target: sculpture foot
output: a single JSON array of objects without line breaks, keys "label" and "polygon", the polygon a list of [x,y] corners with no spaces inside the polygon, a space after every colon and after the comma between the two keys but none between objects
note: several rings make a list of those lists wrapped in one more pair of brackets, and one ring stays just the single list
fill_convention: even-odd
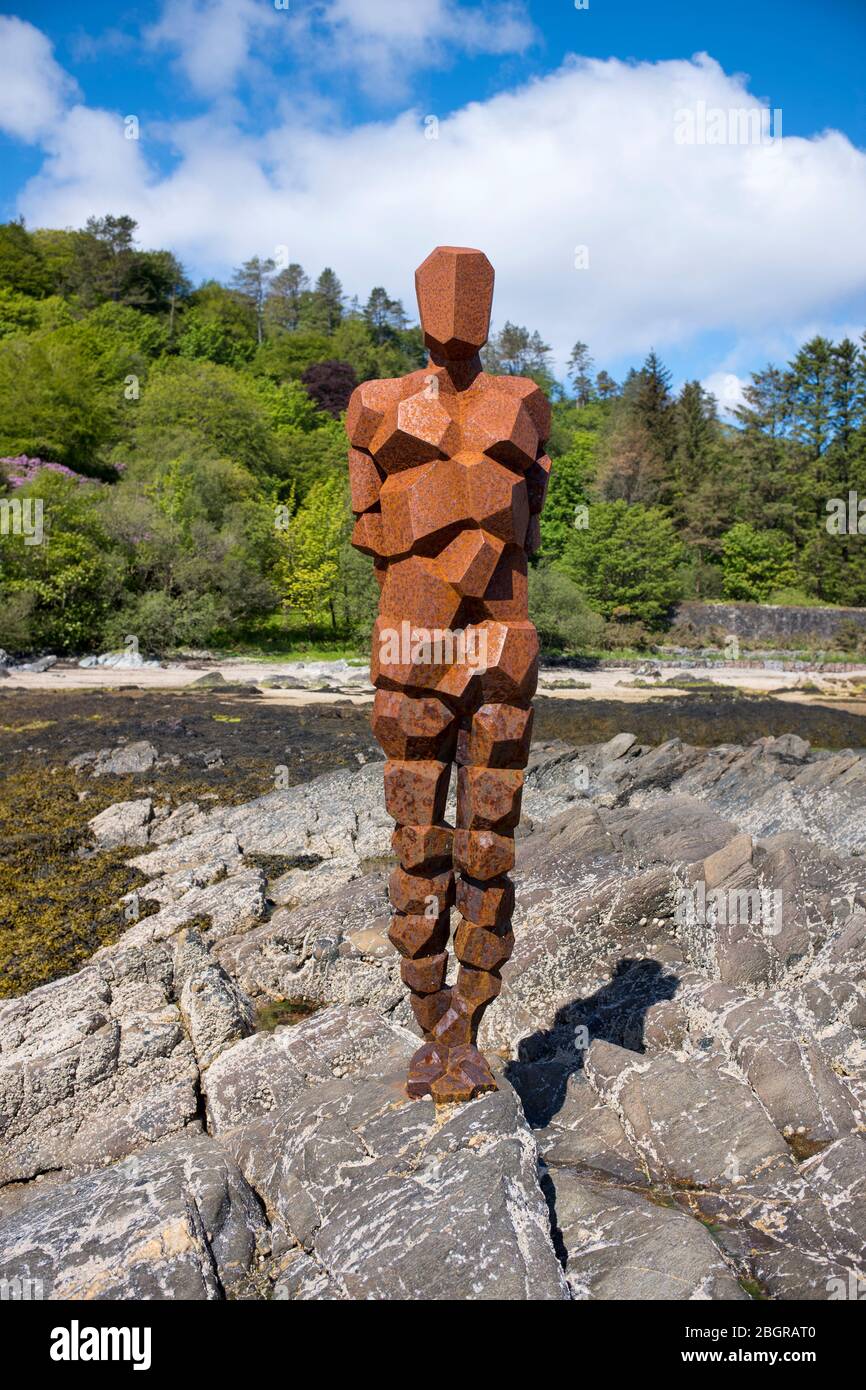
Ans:
[{"label": "sculpture foot", "polygon": [[434,1042],[426,1041],[414,1054],[409,1065],[406,1090],[410,1098],[418,1098],[432,1094],[432,1087],[444,1076],[448,1063],[448,1053],[446,1048]]},{"label": "sculpture foot", "polygon": [[431,1093],[435,1102],[441,1104],[468,1101],[486,1092],[498,1090],[497,1085],[489,1065],[483,1055],[474,1044],[464,1044],[451,1047],[447,1055],[447,1069],[431,1084]]}]

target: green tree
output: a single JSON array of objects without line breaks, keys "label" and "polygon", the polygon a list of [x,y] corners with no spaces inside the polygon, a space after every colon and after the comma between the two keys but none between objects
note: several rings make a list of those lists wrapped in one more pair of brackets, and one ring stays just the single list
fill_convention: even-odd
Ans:
[{"label": "green tree", "polygon": [[41,320],[40,307],[42,301],[21,293],[4,285],[0,289],[0,338],[30,333],[38,328]]},{"label": "green tree", "polygon": [[135,410],[132,444],[134,453],[145,456],[161,456],[173,447],[172,441],[181,435],[197,440],[215,455],[240,464],[254,474],[266,474],[277,466],[279,453],[267,407],[256,382],[227,367],[208,362],[166,358],[154,370]]},{"label": "green tree", "polygon": [[593,360],[585,343],[578,341],[574,346],[568,362],[568,375],[574,389],[576,399],[579,405],[584,406],[588,404],[593,397],[594,391],[592,378]]},{"label": "green tree", "polygon": [[370,293],[362,315],[370,328],[375,342],[380,343],[385,341],[397,331],[406,327],[407,319],[401,300],[392,300],[383,287],[375,287]]},{"label": "green tree", "polygon": [[333,270],[327,266],[319,276],[313,290],[301,296],[298,328],[311,333],[333,334],[343,317],[344,294],[341,283]]},{"label": "green tree", "polygon": [[36,238],[28,232],[21,221],[14,221],[0,225],[0,286],[13,292],[38,298],[51,293],[53,286],[51,274]]},{"label": "green tree", "polygon": [[24,454],[63,463],[83,473],[100,474],[106,449],[119,436],[122,418],[122,376],[110,388],[105,382],[104,363],[89,358],[85,343],[57,332],[4,339],[0,344],[0,456]]},{"label": "green tree", "polygon": [[100,512],[103,489],[97,484],[80,484],[48,470],[41,470],[33,481],[20,488],[15,496],[40,502],[43,511],[44,543],[29,545],[16,534],[0,534],[0,610],[11,610],[12,618],[20,623],[16,645],[62,653],[85,649],[98,644],[105,618],[117,597],[118,579]]},{"label": "green tree", "polygon": [[262,260],[256,256],[246,262],[233,273],[232,286],[236,291],[251,307],[255,317],[257,343],[261,345],[264,339],[264,311],[270,283],[276,267],[273,259]]},{"label": "green tree", "polygon": [[756,530],[746,523],[737,523],[722,537],[722,563],[725,597],[732,600],[759,602],[766,602],[773,591],[796,586],[797,576],[794,561],[794,548],[790,539],[780,532]]},{"label": "green tree", "polygon": [[530,615],[537,628],[542,649],[546,651],[575,653],[599,648],[603,645],[605,624],[603,618],[591,609],[583,592],[568,575],[547,565],[539,565],[530,569],[528,580]]},{"label": "green tree", "polygon": [[309,292],[309,279],[300,264],[292,263],[274,275],[269,281],[264,311],[267,328],[293,332],[299,328],[303,296]]},{"label": "green tree", "polygon": [[482,351],[482,359],[485,369],[491,373],[529,376],[545,390],[550,391],[554,383],[551,367],[551,348],[542,339],[537,331],[531,332],[525,327],[507,321],[502,329],[491,336],[489,341]]},{"label": "green tree", "polygon": [[596,467],[597,435],[587,431],[575,433],[571,448],[553,460],[545,505],[540,518],[543,556],[552,560],[561,556],[573,531],[585,524],[588,518]]},{"label": "green tree", "polygon": [[601,486],[605,497],[653,505],[669,505],[672,499],[673,483],[673,458],[676,447],[676,430],[674,404],[670,391],[670,374],[652,350],[640,371],[629,373],[620,395],[614,402],[601,453]]},{"label": "green tree", "polygon": [[285,532],[285,552],[283,568],[285,601],[288,608],[313,623],[329,621],[335,630],[338,625],[338,584],[340,572],[340,556],[346,528],[345,503],[345,488],[342,479],[332,477],[314,484]]},{"label": "green tree", "polygon": [[603,400],[609,400],[617,394],[619,389],[615,380],[604,369],[598,373],[596,380],[596,391],[599,397]]},{"label": "green tree", "polygon": [[591,507],[588,528],[572,530],[556,566],[570,577],[588,597],[593,607],[608,617],[641,622],[654,629],[663,626],[682,593],[682,581],[677,571],[686,559],[685,548],[678,539],[671,521],[662,510],[618,500],[597,503]]},{"label": "green tree", "polygon": [[323,334],[299,330],[291,333],[281,333],[266,340],[256,352],[252,364],[253,371],[268,377],[277,382],[300,379],[306,369],[314,363],[328,358],[331,354],[331,340]]}]

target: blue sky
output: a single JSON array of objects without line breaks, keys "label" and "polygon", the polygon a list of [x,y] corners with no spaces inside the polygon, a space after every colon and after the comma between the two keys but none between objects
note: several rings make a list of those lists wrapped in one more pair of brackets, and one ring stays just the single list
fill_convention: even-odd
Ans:
[{"label": "blue sky", "polygon": [[[194,276],[225,274],[244,257],[285,247],[315,275],[327,260],[354,294],[382,282],[412,308],[412,270],[437,240],[482,245],[497,266],[496,322],[509,317],[542,331],[562,364],[575,338],[588,340],[598,364],[618,375],[655,345],[680,380],[697,375],[731,401],[750,370],[786,356],[813,331],[861,333],[866,319],[866,0],[700,3],[594,0],[581,10],[570,0],[276,0],[160,0],[128,7],[105,0],[32,0],[9,9],[0,47],[0,199],[3,216],[25,215],[29,225],[79,225],[89,213],[130,211],[140,222],[143,243],[172,246]],[[763,106],[782,109],[782,137],[763,144],[736,134],[736,112]],[[138,119],[140,139],[124,140],[123,117]]]}]

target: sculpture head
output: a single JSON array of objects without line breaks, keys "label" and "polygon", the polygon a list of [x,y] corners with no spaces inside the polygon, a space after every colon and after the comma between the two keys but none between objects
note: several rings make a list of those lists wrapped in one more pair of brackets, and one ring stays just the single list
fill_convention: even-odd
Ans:
[{"label": "sculpture head", "polygon": [[474,357],[488,339],[494,279],[493,267],[483,252],[472,248],[439,246],[416,269],[416,290],[425,344],[434,356],[447,361],[464,361]]}]

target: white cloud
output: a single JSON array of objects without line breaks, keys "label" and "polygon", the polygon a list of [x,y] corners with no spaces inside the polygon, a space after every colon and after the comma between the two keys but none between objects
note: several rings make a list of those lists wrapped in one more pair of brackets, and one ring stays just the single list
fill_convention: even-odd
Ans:
[{"label": "white cloud", "polygon": [[50,134],[63,109],[65,102],[75,92],[75,84],[54,59],[51,43],[41,31],[32,25],[13,16],[0,16],[0,131],[15,138],[31,142]]},{"label": "white cloud", "polygon": [[[790,338],[800,323],[850,321],[866,288],[866,156],[837,131],[754,146],[683,146],[674,139],[677,112],[704,100],[709,108],[753,106],[743,79],[728,76],[707,56],[644,65],[574,60],[549,76],[442,118],[437,139],[427,140],[421,112],[349,129],[301,124],[280,114],[268,134],[252,140],[214,112],[172,130],[177,160],[168,176],[149,176],[133,141],[112,151],[111,176],[80,145],[94,138],[79,118],[55,141],[50,161],[22,193],[19,207],[32,225],[79,223],[87,212],[129,212],[138,219],[145,244],[171,246],[198,272],[220,272],[250,256],[284,244],[310,271],[333,265],[351,293],[382,283],[414,308],[413,269],[437,242],[476,245],[486,250],[497,270],[496,322],[509,318],[541,329],[563,365],[576,338],[587,341],[598,363],[688,344],[705,331],[726,335],[743,348],[743,359],[718,363],[718,370],[739,376],[767,360],[746,350],[749,345]],[[575,269],[575,248],[588,247],[589,268]]]},{"label": "white cloud", "polygon": [[404,91],[407,75],[417,68],[439,66],[454,52],[497,54],[523,52],[533,41],[535,32],[520,5],[508,4],[463,6],[454,0],[418,0],[414,3],[397,5],[393,0],[330,0],[318,9],[318,18],[327,30],[327,55],[329,62],[351,67],[368,92],[385,85],[392,100],[396,90]]},{"label": "white cloud", "polygon": [[146,42],[155,47],[166,45],[178,53],[178,65],[195,93],[205,97],[213,97],[232,88],[240,75],[249,65],[252,49],[259,40],[269,35],[281,21],[274,7],[258,0],[166,0],[160,20],[144,32]]},{"label": "white cloud", "polygon": [[149,195],[150,175],[138,141],[125,138],[123,118],[112,112],[75,105],[59,120],[45,142],[47,157],[41,170],[29,186],[34,199],[59,199],[63,205],[63,215],[58,221],[47,217],[36,219],[42,226],[82,226],[89,216],[127,210]]},{"label": "white cloud", "polygon": [[264,72],[261,63],[275,44],[294,50],[302,70],[351,68],[359,84],[371,93],[386,91],[390,101],[405,92],[409,76],[419,68],[443,65],[454,52],[503,54],[523,51],[533,41],[534,31],[517,0],[510,3],[464,5],[455,0],[311,0],[300,7],[290,0],[278,10],[269,0],[165,0],[160,20],[144,32],[150,46],[167,46],[176,52],[178,66],[196,94],[210,98],[232,90],[240,77]]},{"label": "white cloud", "polygon": [[[701,383],[702,387],[716,398],[720,415],[724,418],[730,418],[737,407],[746,403],[742,390],[748,383],[747,379],[743,378],[732,372],[717,371],[706,377]],[[758,369],[757,362],[754,369]]]}]

